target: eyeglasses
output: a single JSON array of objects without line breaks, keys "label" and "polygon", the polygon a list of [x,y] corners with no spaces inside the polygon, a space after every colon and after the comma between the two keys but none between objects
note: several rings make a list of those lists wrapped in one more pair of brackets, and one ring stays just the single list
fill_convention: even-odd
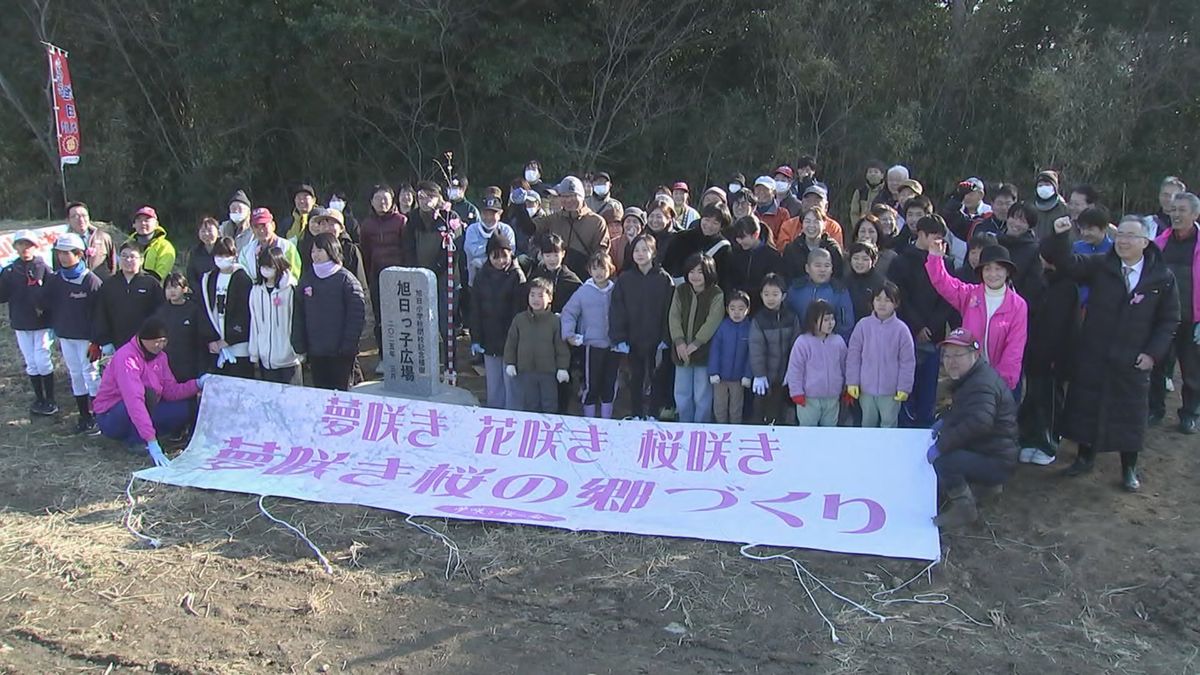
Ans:
[{"label": "eyeglasses", "polygon": [[1127,233],[1119,232],[1115,234],[1115,239],[1124,240],[1129,241],[1130,240],[1145,239],[1149,239],[1144,234],[1132,233]]},{"label": "eyeglasses", "polygon": [[975,353],[974,351],[966,351],[959,353],[955,353],[943,351],[941,356],[943,361],[961,360]]}]

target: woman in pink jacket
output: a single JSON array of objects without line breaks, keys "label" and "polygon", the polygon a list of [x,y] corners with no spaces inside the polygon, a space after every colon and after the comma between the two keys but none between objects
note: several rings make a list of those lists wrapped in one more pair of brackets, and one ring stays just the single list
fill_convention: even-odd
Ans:
[{"label": "woman in pink jacket", "polygon": [[1027,304],[1010,285],[1016,271],[1005,246],[991,245],[982,248],[979,259],[979,270],[984,284],[969,284],[954,278],[946,270],[937,253],[944,257],[947,244],[940,242],[926,259],[926,268],[931,284],[944,299],[961,314],[963,327],[982,339],[984,359],[994,368],[1019,400],[1018,385],[1020,381],[1023,355],[1027,339],[1028,317]]},{"label": "woman in pink jacket", "polygon": [[170,369],[165,348],[167,340],[166,326],[161,319],[152,316],[143,323],[137,335],[116,351],[109,365],[104,371],[93,406],[99,428],[104,436],[125,442],[132,447],[144,447],[159,467],[168,462],[157,439],[158,435],[178,433],[191,418],[190,402],[202,388],[207,375],[182,383],[176,381]]}]

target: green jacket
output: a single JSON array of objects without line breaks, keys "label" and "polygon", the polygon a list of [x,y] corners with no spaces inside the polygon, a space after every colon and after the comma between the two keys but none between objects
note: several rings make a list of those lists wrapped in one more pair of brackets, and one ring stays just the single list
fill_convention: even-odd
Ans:
[{"label": "green jacket", "polygon": [[724,316],[724,298],[722,290],[716,285],[710,286],[697,296],[689,283],[676,287],[669,311],[668,326],[673,347],[680,344],[695,344],[700,348],[690,356],[687,364],[683,363],[672,348],[672,358],[677,366],[706,366],[708,362],[709,343],[716,332]]},{"label": "green jacket", "polygon": [[[176,258],[176,252],[174,247],[167,237],[165,229],[160,225],[156,225],[155,230],[151,233],[149,242],[143,246],[144,271],[156,277],[160,283],[173,271]],[[127,241],[137,243],[137,233],[130,235]]]},{"label": "green jacket", "polygon": [[528,310],[519,313],[513,320],[508,332],[504,353],[504,365],[516,365],[518,374],[551,373],[569,368],[570,357],[568,348],[561,336],[561,325],[559,316],[549,311],[535,312]]}]

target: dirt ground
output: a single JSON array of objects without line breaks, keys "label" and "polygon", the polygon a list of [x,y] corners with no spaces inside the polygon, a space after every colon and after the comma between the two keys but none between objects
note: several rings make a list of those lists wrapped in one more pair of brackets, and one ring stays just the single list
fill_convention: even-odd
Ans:
[{"label": "dirt ground", "polygon": [[[1130,496],[1119,491],[1117,457],[1103,456],[1095,473],[1073,481],[1059,475],[1066,462],[1045,468],[1022,467],[1005,492],[983,508],[984,522],[966,532],[943,536],[944,561],[925,576],[921,562],[793,550],[788,552],[831,589],[889,619],[882,623],[827,593],[785,561],[752,562],[733,544],[422,519],[456,543],[460,556],[447,579],[447,547],[392,512],[270,498],[271,512],[304,530],[332,561],[334,573],[327,575],[303,543],[259,514],[254,496],[136,483],[133,525],[164,543],[160,549],[144,548],[124,527],[126,483],[147,461],[103,440],[72,437],[68,384],[60,374],[58,418],[28,420],[28,383],[6,325],[0,346],[0,672],[333,673],[1200,673],[1200,625],[1198,443],[1166,429],[1152,431],[1143,461],[1144,492]],[[813,603],[836,625],[836,644]],[[916,577],[907,588],[883,593]]]}]

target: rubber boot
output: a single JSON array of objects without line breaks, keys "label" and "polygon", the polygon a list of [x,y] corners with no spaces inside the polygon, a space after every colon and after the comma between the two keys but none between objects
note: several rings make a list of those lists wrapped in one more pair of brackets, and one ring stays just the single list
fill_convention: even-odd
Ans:
[{"label": "rubber boot", "polygon": [[34,400],[30,406],[30,413],[37,415],[46,415],[44,387],[42,377],[34,375],[30,377],[31,386],[35,396]]},{"label": "rubber boot", "polygon": [[77,407],[78,415],[78,420],[75,430],[76,433],[89,435],[94,435],[98,433],[98,428],[90,407],[91,403],[90,397],[86,395],[74,396]]},{"label": "rubber boot", "polygon": [[55,397],[54,374],[49,374],[42,377],[45,405],[44,403],[45,415],[53,415],[59,413],[59,408],[56,403]]},{"label": "rubber boot", "polygon": [[964,483],[961,487],[953,489],[949,494],[950,502],[940,515],[934,518],[934,524],[940,528],[956,528],[973,523],[979,518],[974,495],[968,485]]},{"label": "rubber boot", "polygon": [[600,417],[604,419],[613,419],[613,413],[614,403],[602,403],[600,406]]},{"label": "rubber boot", "polygon": [[583,404],[582,409],[582,416],[585,417],[593,418],[597,417],[598,413],[598,406],[593,404]]}]

